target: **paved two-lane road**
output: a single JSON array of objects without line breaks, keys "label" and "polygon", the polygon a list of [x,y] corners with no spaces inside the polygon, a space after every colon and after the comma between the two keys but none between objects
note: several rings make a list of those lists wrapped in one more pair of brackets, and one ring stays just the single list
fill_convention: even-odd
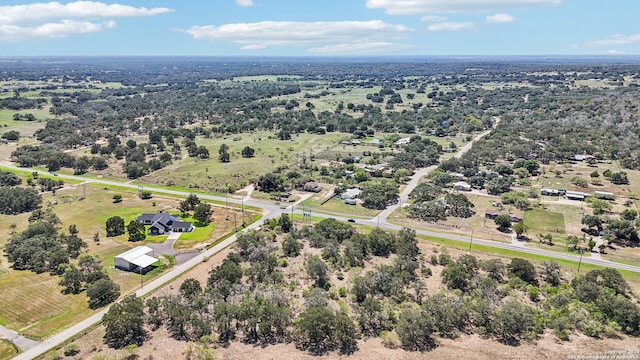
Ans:
[{"label": "paved two-lane road", "polygon": [[[104,314],[108,312],[110,305],[86,319],[40,343],[19,355],[14,359],[19,360],[25,360],[32,359],[52,349],[61,344],[68,339],[88,329],[101,321]],[[174,279],[217,253],[233,243],[237,239],[235,234],[220,243],[201,253],[184,263],[173,268],[166,273],[148,283],[141,289],[135,292],[136,296],[143,296],[150,293],[172,281]],[[246,230],[255,228],[261,225],[263,221],[258,221],[247,227]],[[276,213],[267,213],[266,217],[278,215]]]},{"label": "paved two-lane road", "polygon": [[[32,341],[20,337],[14,332],[7,329],[7,337],[15,340],[16,344],[27,350],[15,359],[31,359],[59,345],[70,338],[88,329],[101,321],[103,315],[108,311],[110,307],[106,307],[89,318],[65,330],[42,342],[36,344]],[[580,258],[574,255],[560,253],[539,249],[528,248],[507,243],[481,239],[473,239],[469,237],[420,229],[416,229],[416,234],[438,237],[464,243],[471,243],[496,248],[578,262]],[[136,292],[137,296],[145,295],[163,286],[180,275],[231,244],[237,239],[235,235],[208,250],[204,251],[188,261],[175,267],[165,274],[147,284],[140,290]],[[417,171],[403,190],[400,196],[400,201],[395,205],[385,210],[378,216],[368,220],[358,221],[362,224],[398,231],[401,227],[387,222],[387,216],[408,200],[408,195],[418,184],[421,177],[434,170],[436,165]],[[238,199],[202,194],[197,194],[200,199],[231,203],[238,205],[242,204],[263,209],[264,219],[275,217],[285,211],[275,204],[246,199]],[[60,178],[112,186],[123,187],[138,189],[139,185],[130,183],[109,180],[86,178],[78,176],[58,174]],[[640,273],[640,267],[607,261],[595,258],[584,257],[580,260],[585,263]],[[143,187],[154,193],[186,197],[191,193],[150,186]],[[462,147],[455,156],[459,157],[469,150],[474,142],[491,132],[487,131],[478,136],[471,142]],[[0,162],[0,167],[4,167],[26,171],[36,171],[43,174],[49,173],[32,169],[20,168],[8,162]],[[345,221],[346,217],[316,212],[314,216],[326,218],[334,218]],[[248,229],[258,227],[262,221],[250,225]],[[300,210],[288,208],[292,212],[302,214]]]}]

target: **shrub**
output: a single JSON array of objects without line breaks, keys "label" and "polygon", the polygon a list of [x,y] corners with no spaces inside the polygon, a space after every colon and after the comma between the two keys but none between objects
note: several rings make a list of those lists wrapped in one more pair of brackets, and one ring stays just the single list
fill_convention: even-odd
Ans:
[{"label": "shrub", "polygon": [[383,331],[380,333],[380,337],[382,340],[383,345],[388,348],[393,349],[398,348],[401,344],[399,336],[396,333],[388,331]]},{"label": "shrub", "polygon": [[432,271],[431,268],[427,267],[422,267],[421,271],[424,276],[429,277],[432,275]]},{"label": "shrub", "polygon": [[64,355],[67,356],[73,356],[79,353],[80,351],[79,347],[77,344],[73,343],[64,347]]},{"label": "shrub", "polygon": [[452,260],[451,256],[449,254],[443,253],[439,255],[438,259],[438,263],[443,266],[445,266],[449,264]]},{"label": "shrub", "polygon": [[528,295],[530,300],[536,302],[540,299],[539,298],[540,292],[538,288],[534,286],[529,286],[528,289]]}]

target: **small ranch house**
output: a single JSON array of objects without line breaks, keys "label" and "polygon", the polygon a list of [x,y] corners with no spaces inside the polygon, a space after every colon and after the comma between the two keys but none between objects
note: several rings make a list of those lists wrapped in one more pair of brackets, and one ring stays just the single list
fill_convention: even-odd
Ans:
[{"label": "small ranch house", "polygon": [[466,182],[462,181],[461,181],[453,184],[453,189],[459,191],[471,191],[472,188],[471,185]]},{"label": "small ranch house", "polygon": [[118,255],[114,256],[114,264],[116,268],[127,271],[138,270],[144,272],[159,260],[152,256],[154,250],[146,246],[138,246]]},{"label": "small ranch house", "polygon": [[308,181],[310,182],[305,183],[303,189],[304,187],[304,191],[313,192],[320,192],[322,189],[317,182],[313,181]]},{"label": "small ranch house", "polygon": [[402,138],[394,142],[394,145],[397,146],[403,146],[407,145],[411,142],[410,137],[405,137],[407,138]]},{"label": "small ranch house", "polygon": [[347,200],[354,200],[360,196],[361,190],[357,188],[356,188],[347,189],[347,190],[341,194],[341,198],[346,201]]},{"label": "small ranch house", "polygon": [[177,217],[166,212],[162,211],[155,214],[143,214],[138,217],[138,222],[144,225],[149,225],[149,235],[162,235],[171,232],[190,232],[194,230],[193,223],[189,222],[178,221]]}]

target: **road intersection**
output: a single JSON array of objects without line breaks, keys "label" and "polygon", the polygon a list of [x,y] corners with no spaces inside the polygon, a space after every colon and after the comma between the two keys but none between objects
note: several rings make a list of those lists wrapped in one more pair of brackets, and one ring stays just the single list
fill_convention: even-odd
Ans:
[{"label": "road intersection", "polygon": [[[422,235],[441,238],[466,243],[530,254],[551,258],[584,263],[640,273],[640,266],[631,265],[603,260],[597,257],[585,257],[539,249],[524,247],[520,245],[439,232],[422,229],[414,229],[418,235]],[[37,343],[20,337],[13,331],[6,329],[9,337],[26,350],[14,359],[32,359],[59,345],[99,323],[110,307],[108,306],[86,319],[42,342]],[[243,231],[257,228],[267,219],[277,217],[284,212],[292,214],[303,214],[302,210],[292,205],[283,208],[279,205],[273,203],[252,199],[249,194],[241,199],[197,193],[200,199],[263,209],[263,216],[261,220],[248,226]],[[136,296],[144,296],[167,284],[177,277],[233,243],[237,239],[235,234],[220,243],[179,265],[152,281],[136,292]],[[364,220],[358,220],[359,224],[391,230],[399,230],[403,227],[388,222],[387,217],[394,211],[408,202],[408,195],[419,183],[421,178],[436,169],[435,165],[416,171],[402,191],[397,204],[389,207],[373,218]],[[72,175],[56,174],[62,179],[71,180],[123,188],[139,189],[140,185],[127,182],[93,178]],[[153,193],[184,197],[190,196],[191,192],[176,190],[144,185],[144,189]],[[44,171],[18,167],[9,162],[0,162],[0,168],[37,172],[45,175],[50,173]],[[459,157],[469,150],[474,142],[490,133],[489,129],[479,135],[459,150],[455,156]],[[314,216],[325,218],[334,218],[338,220],[347,221],[348,217],[329,213],[315,212]]]}]

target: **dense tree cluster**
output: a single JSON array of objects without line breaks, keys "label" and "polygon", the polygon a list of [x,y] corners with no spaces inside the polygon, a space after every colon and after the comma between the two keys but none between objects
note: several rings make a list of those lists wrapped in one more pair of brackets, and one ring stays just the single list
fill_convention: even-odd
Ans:
[{"label": "dense tree cluster", "polygon": [[42,197],[34,189],[24,188],[17,186],[0,186],[0,214],[13,215],[35,210],[42,204]]},{"label": "dense tree cluster", "polygon": [[77,258],[81,250],[88,245],[77,236],[78,232],[74,224],[69,227],[69,235],[60,232],[58,228],[59,220],[50,209],[35,211],[29,219],[29,226],[23,231],[12,236],[5,248],[8,260],[12,263],[12,267],[17,270],[31,270],[37,273],[50,272],[57,274],[64,272],[63,264],[68,264],[70,259]]},{"label": "dense tree cluster", "polygon": [[[549,328],[562,341],[571,333],[581,333],[595,337],[622,332],[635,336],[639,334],[640,312],[627,283],[616,270],[593,270],[567,284],[558,265],[553,260],[537,266],[525,259],[515,258],[506,264],[500,259],[479,260],[469,253],[454,259],[445,252],[432,255],[428,264],[421,255],[415,232],[407,229],[392,234],[376,228],[368,234],[360,234],[349,224],[327,219],[313,226],[296,229],[285,235],[280,247],[273,241],[275,233],[269,231],[240,233],[235,250],[218,266],[213,268],[204,287],[196,279],[188,279],[181,285],[179,294],[155,297],[146,301],[144,315],[140,314],[140,304],[134,298],[126,300],[126,308],[131,307],[131,313],[120,307],[115,309],[106,322],[105,342],[114,348],[140,343],[149,335],[143,331],[145,321],[154,330],[163,325],[175,339],[190,341],[214,334],[222,344],[235,340],[262,345],[292,341],[301,349],[317,354],[333,351],[348,354],[358,350],[358,338],[382,337],[393,344],[393,333],[403,348],[413,351],[428,351],[438,345],[438,338],[456,338],[465,333],[477,333],[513,345],[536,337]],[[299,280],[290,280],[283,269],[291,259],[299,257],[307,244],[321,249],[320,255],[305,255],[303,272],[311,285],[302,291],[304,305],[294,298]],[[429,266],[442,266],[442,283],[450,290],[427,294],[424,277],[431,274]],[[337,289],[331,284],[334,274],[341,280],[342,272],[355,267],[360,270],[351,276],[346,289]],[[370,261],[376,256],[389,257],[374,267]],[[131,324],[126,334],[122,324]]]},{"label": "dense tree cluster", "polygon": [[[468,218],[476,214],[472,209],[474,205],[464,194],[460,194],[445,192],[443,188],[432,183],[420,183],[408,196],[415,201],[405,209],[410,217],[424,221],[436,222],[445,220],[450,216],[461,218]],[[446,173],[441,174],[446,175]]]},{"label": "dense tree cluster", "polygon": [[15,174],[11,172],[7,171],[1,171],[0,169],[0,186],[17,186],[21,184],[22,183],[22,179]]}]

